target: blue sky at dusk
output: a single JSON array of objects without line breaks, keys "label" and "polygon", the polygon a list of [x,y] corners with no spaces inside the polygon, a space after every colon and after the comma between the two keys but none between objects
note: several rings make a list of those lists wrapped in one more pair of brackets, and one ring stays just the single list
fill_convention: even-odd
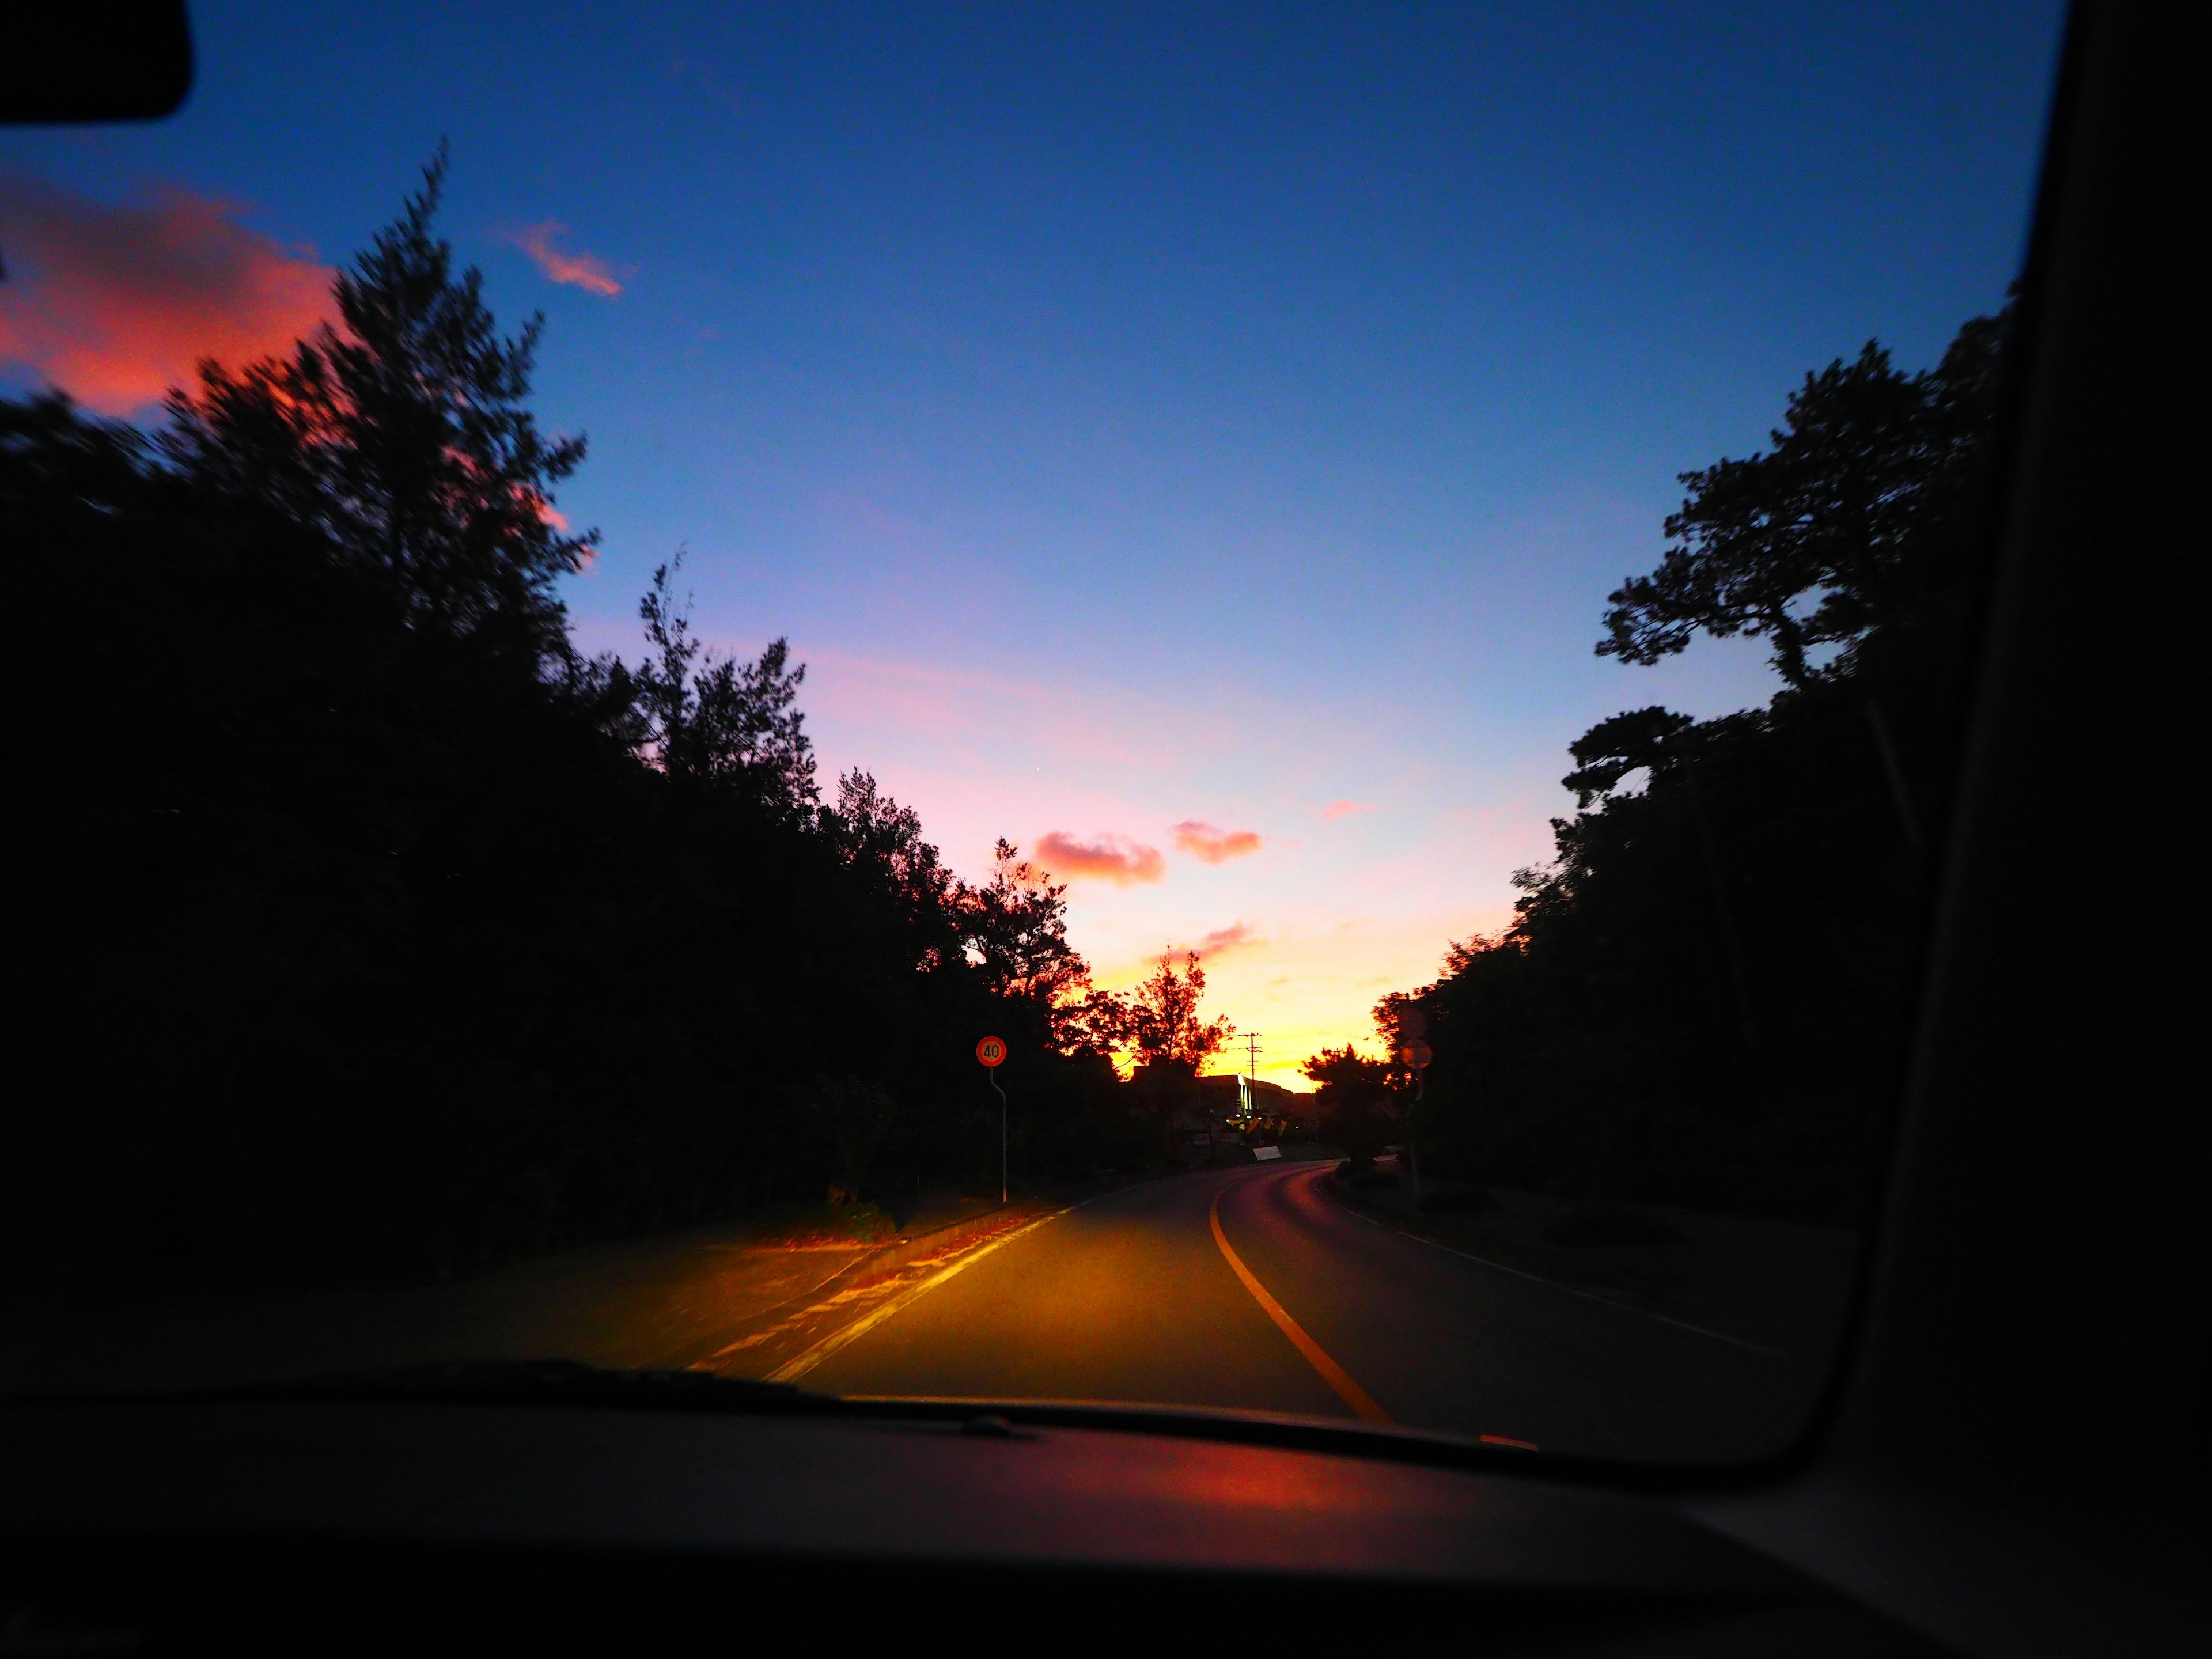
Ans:
[{"label": "blue sky at dusk", "polygon": [[[1108,984],[1127,984],[1162,946],[1207,946],[1212,1009],[1262,1033],[1261,1070],[1286,1083],[1316,1047],[1364,1036],[1377,995],[1434,977],[1445,942],[1509,921],[1511,871],[1546,858],[1570,741],[1600,717],[1656,701],[1705,716],[1764,700],[1772,687],[1758,647],[1702,642],[1661,669],[1630,669],[1592,654],[1607,591],[1657,561],[1679,471],[1759,447],[1801,375],[1878,336],[1907,368],[1931,362],[1960,320],[1997,306],[2021,258],[2062,15],[2045,4],[818,7],[193,5],[201,81],[184,114],[161,126],[0,135],[0,235],[14,277],[0,301],[0,377],[18,388],[54,375],[121,413],[138,393],[100,380],[100,351],[207,327],[216,351],[303,304],[298,270],[342,261],[392,215],[442,135],[453,149],[444,228],[506,321],[545,312],[538,409],[549,428],[589,432],[592,457],[558,504],[605,546],[566,594],[582,643],[635,653],[637,594],[678,546],[708,639],[748,654],[780,633],[810,665],[804,702],[828,773],[860,764],[915,806],[956,869],[980,874],[994,835],[1062,848],[1075,938]],[[159,307],[172,254],[193,295],[133,335],[124,311]],[[59,295],[76,259],[108,262],[113,299]]]}]

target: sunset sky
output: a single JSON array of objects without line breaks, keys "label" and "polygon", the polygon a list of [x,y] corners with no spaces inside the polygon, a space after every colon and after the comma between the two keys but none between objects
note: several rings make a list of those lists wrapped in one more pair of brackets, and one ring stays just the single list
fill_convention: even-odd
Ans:
[{"label": "sunset sky", "polygon": [[320,315],[329,273],[398,209],[442,135],[453,166],[443,225],[506,321],[546,313],[538,408],[550,428],[588,431],[592,457],[558,503],[604,550],[566,594],[582,643],[637,653],[636,601],[653,565],[683,547],[701,632],[743,653],[784,634],[809,666],[803,702],[828,775],[857,764],[916,808],[955,869],[978,876],[1001,835],[1072,883],[1072,933],[1108,986],[1129,984],[1164,946],[1205,951],[1212,1011],[1261,1034],[1261,1073],[1300,1088],[1297,1063],[1322,1044],[1367,1038],[1376,998],[1435,976],[1445,944],[1510,919],[1511,871],[1546,859],[1570,740],[1605,714],[1658,701],[1702,716],[1763,701],[1772,687],[1757,647],[1702,642],[1663,668],[1629,669],[1592,654],[1607,592],[1657,560],[1680,471],[1759,447],[1801,375],[1878,335],[1908,368],[1931,362],[1960,319],[1996,307],[2019,263],[2060,22],[2057,2],[1837,6],[1547,4],[826,7],[193,4],[201,80],[185,112],[160,126],[0,133],[0,386],[57,381],[106,411],[142,416],[203,352],[235,358],[280,343]]}]

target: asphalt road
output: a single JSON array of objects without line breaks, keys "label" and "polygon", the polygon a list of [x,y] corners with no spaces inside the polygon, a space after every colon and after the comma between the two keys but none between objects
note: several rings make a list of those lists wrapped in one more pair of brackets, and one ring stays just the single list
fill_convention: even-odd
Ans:
[{"label": "asphalt road", "polygon": [[1454,1252],[1348,1209],[1326,1189],[1327,1170],[1309,1163],[1204,1172],[1143,1184],[1077,1207],[992,1249],[801,1360],[787,1373],[809,1389],[850,1395],[1056,1399],[1227,1407],[1368,1419],[1525,1443],[1547,1451],[1666,1460],[1736,1458],[1784,1444],[1809,1409],[1820,1377],[1809,1364]]}]

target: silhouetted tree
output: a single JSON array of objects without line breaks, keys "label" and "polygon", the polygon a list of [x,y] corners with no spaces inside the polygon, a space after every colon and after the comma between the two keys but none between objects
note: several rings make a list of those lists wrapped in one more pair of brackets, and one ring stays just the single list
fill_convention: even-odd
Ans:
[{"label": "silhouetted tree", "polygon": [[1133,990],[1129,1003],[1129,1040],[1133,1064],[1139,1072],[1159,1070],[1194,1078],[1205,1061],[1224,1049],[1236,1029],[1225,1018],[1202,1020],[1198,1013],[1206,983],[1199,956],[1186,952],[1182,972],[1179,975],[1171,952],[1164,952],[1152,974]]},{"label": "silhouetted tree", "polygon": [[442,148],[401,216],[336,282],[338,322],[300,342],[289,357],[262,361],[234,373],[211,361],[202,365],[198,390],[173,392],[165,442],[174,462],[197,481],[238,499],[273,506],[324,535],[350,564],[377,574],[410,623],[444,635],[486,635],[534,656],[565,651],[555,579],[580,568],[598,533],[568,534],[553,507],[552,486],[582,462],[584,438],[544,439],[526,404],[542,319],[535,316],[513,337],[500,337],[473,266],[455,275],[451,246],[432,233],[447,166]]},{"label": "silhouetted tree", "polygon": [[1566,1193],[1832,1218],[1849,1213],[1868,1176],[1906,987],[1928,842],[1936,830],[1974,599],[1976,529],[2010,325],[2009,312],[1966,324],[1934,370],[1904,375],[1877,344],[1804,379],[1765,452],[1682,475],[1688,491],[1659,568],[1614,592],[1599,653],[1644,665],[1680,650],[1699,632],[1767,638],[1783,686],[1767,706],[1704,721],[1654,706],[1602,720],[1572,744],[1574,814],[1554,820],[1552,861],[1516,874],[1516,920],[1503,934],[1451,946],[1440,979],[1414,993],[1436,1051],[1419,1115],[1424,1168]]},{"label": "silhouetted tree", "polygon": [[970,956],[982,981],[997,994],[1048,1005],[1087,981],[1087,970],[1066,937],[1066,884],[1052,883],[1048,876],[1019,857],[1017,846],[1002,837],[994,843],[991,873],[981,885],[961,884],[956,898]]},{"label": "silhouetted tree", "polygon": [[663,567],[640,605],[647,653],[638,665],[574,651],[552,585],[593,543],[559,531],[550,489],[582,459],[581,441],[542,441],[526,406],[537,325],[506,339],[432,228],[443,164],[340,282],[337,322],[287,356],[233,373],[209,365],[158,438],[82,414],[58,394],[0,402],[0,555],[28,613],[82,615],[84,571],[100,572],[98,629],[36,629],[19,652],[26,723],[49,737],[17,758],[15,803],[28,879],[15,942],[40,969],[22,1012],[53,1064],[0,1138],[0,1217],[12,1255],[144,1287],[155,1276],[314,1279],[449,1273],[581,1238],[676,1224],[761,1202],[980,1177],[996,1164],[997,1114],[981,1100],[972,1042],[990,1030],[1013,1045],[1015,1170],[1080,1173],[1158,1156],[1102,1048],[1121,1032],[1066,936],[1064,890],[1005,848],[981,886],[957,882],[911,811],[855,769],[823,804],[798,699],[804,675],[781,640],[752,662],[704,651]]},{"label": "silhouetted tree", "polygon": [[1562,787],[1576,793],[1577,808],[1588,809],[1593,799],[1609,795],[1633,772],[1647,769],[1655,774],[1664,769],[1677,756],[1674,742],[1696,725],[1689,717],[1656,706],[1610,717],[1595,726],[1571,745],[1570,752],[1579,766],[1562,781]]},{"label": "silhouetted tree", "polygon": [[1350,1043],[1340,1049],[1324,1048],[1302,1063],[1301,1073],[1316,1085],[1313,1104],[1318,1115],[1321,1139],[1343,1149],[1355,1168],[1365,1168],[1399,1129],[1403,1116],[1395,1070],[1388,1060],[1364,1056]]},{"label": "silhouetted tree", "polygon": [[817,822],[851,871],[860,877],[867,890],[884,897],[896,914],[896,925],[912,941],[902,955],[916,970],[932,971],[956,960],[960,945],[954,896],[957,880],[941,863],[938,848],[925,840],[918,814],[881,791],[872,775],[856,768],[840,777],[836,804],[821,809]]},{"label": "silhouetted tree", "polygon": [[1064,1054],[1102,1057],[1109,1061],[1130,1048],[1134,1034],[1134,1012],[1128,996],[1091,988],[1079,999],[1056,1003],[1053,1011],[1054,1042]]},{"label": "silhouetted tree", "polygon": [[815,762],[797,700],[805,666],[791,664],[787,640],[777,638],[756,661],[740,665],[733,656],[705,654],[690,629],[688,604],[673,600],[668,583],[682,560],[678,560],[658,566],[639,609],[650,652],[634,674],[638,726],[632,738],[643,757],[683,783],[739,793],[789,818],[801,819],[819,804]]},{"label": "silhouetted tree", "polygon": [[1664,526],[1670,544],[1656,572],[1631,578],[1612,594],[1598,653],[1645,665],[1683,649],[1696,632],[1770,639],[1773,665],[1789,687],[1803,689],[1827,671],[1813,658],[1824,647],[1849,651],[1873,629],[1896,623],[1932,582],[1950,576],[1929,532],[1954,516],[1987,433],[1998,357],[2008,331],[2009,313],[1967,324],[1936,369],[1908,376],[1893,368],[1887,352],[1870,340],[1854,362],[1835,361],[1795,391],[1770,450],[1679,475],[1690,494]]}]

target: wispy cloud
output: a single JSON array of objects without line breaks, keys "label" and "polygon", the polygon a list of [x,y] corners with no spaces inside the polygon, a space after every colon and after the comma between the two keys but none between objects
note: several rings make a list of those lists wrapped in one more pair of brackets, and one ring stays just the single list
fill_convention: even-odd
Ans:
[{"label": "wispy cloud", "polygon": [[[822,682],[819,691],[811,672],[808,685],[813,707],[866,729],[878,751],[892,744],[911,751],[924,738],[988,738],[987,750],[1000,757],[1019,752],[1024,766],[1045,759],[1102,774],[1194,767],[1235,751],[1246,735],[1236,722],[1215,711],[1188,708],[1128,687],[1037,678],[1012,678],[963,667],[865,658],[823,650],[809,657]],[[933,550],[913,550],[913,568],[927,572],[933,581],[949,567]],[[1054,816],[1066,816],[1063,808],[1047,807]],[[907,580],[893,574],[884,582]]]},{"label": "wispy cloud", "polygon": [[1373,807],[1370,804],[1346,799],[1339,799],[1328,804],[1323,815],[1326,819],[1332,820],[1373,811]]},{"label": "wispy cloud", "polygon": [[1114,834],[1102,834],[1088,842],[1054,830],[1039,838],[1034,848],[1035,860],[1052,874],[1065,879],[1091,878],[1108,880],[1117,885],[1159,882],[1164,875],[1164,860],[1159,850]]},{"label": "wispy cloud", "polygon": [[1211,866],[1260,851],[1264,842],[1260,836],[1250,830],[1224,831],[1209,823],[1197,821],[1186,821],[1174,826],[1177,848]]},{"label": "wispy cloud", "polygon": [[332,272],[305,249],[290,248],[235,222],[240,206],[177,188],[161,190],[136,204],[116,206],[88,200],[24,174],[0,171],[0,222],[6,225],[9,281],[0,286],[0,362],[27,366],[96,410],[123,416],[157,402],[170,387],[191,382],[203,357],[236,364],[284,350],[333,313]]},{"label": "wispy cloud", "polygon": [[568,252],[554,246],[554,238],[565,234],[568,228],[558,221],[548,220],[528,225],[507,228],[495,234],[529,256],[544,275],[556,283],[577,286],[602,297],[613,297],[623,292],[623,284],[605,261],[591,252]]},{"label": "wispy cloud", "polygon": [[1196,948],[1198,954],[1209,959],[1228,951],[1259,942],[1257,930],[1250,924],[1239,921],[1227,927],[1212,931],[1203,936]]}]

